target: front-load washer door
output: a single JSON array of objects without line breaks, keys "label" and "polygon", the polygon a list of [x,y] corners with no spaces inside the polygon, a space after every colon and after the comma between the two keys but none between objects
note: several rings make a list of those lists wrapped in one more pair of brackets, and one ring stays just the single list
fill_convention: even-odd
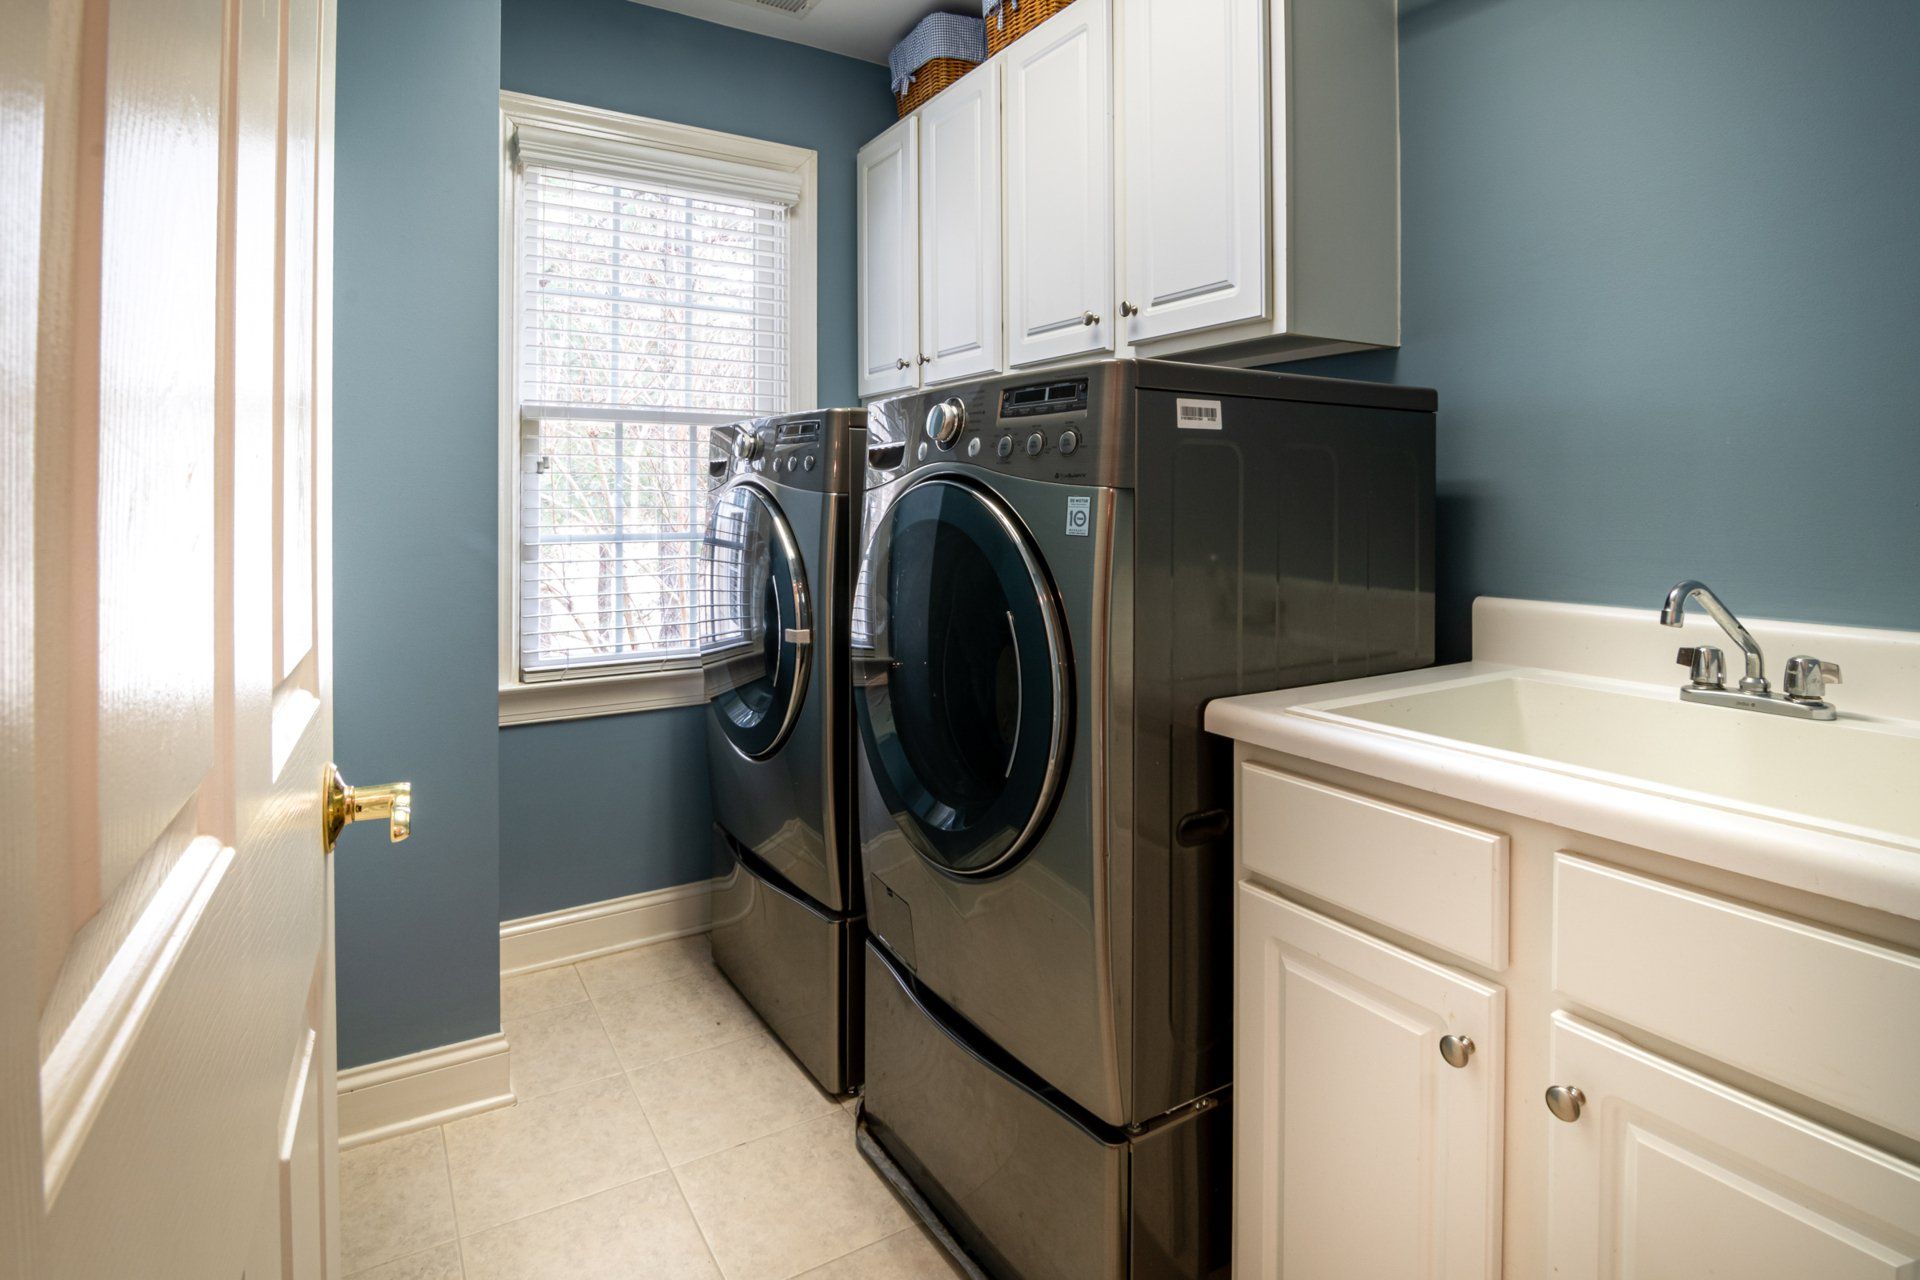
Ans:
[{"label": "front-load washer door", "polygon": [[949,875],[986,876],[1010,869],[1037,838],[1051,811],[1066,764],[1072,717],[1072,688],[1065,632],[1053,586],[1026,533],[1004,503],[980,486],[937,476],[907,488],[879,519],[866,548],[854,628],[855,700],[863,747],[875,782],[903,833],[920,854]]},{"label": "front-load washer door", "polygon": [[753,485],[735,484],[717,493],[703,548],[700,641],[706,691],[720,727],[735,749],[749,759],[765,759],[779,750],[791,733],[804,700],[810,675],[814,625],[804,563],[791,529],[772,497]]}]

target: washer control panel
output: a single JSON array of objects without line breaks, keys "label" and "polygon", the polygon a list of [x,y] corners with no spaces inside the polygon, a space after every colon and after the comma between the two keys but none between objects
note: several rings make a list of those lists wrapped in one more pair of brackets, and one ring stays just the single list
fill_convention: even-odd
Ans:
[{"label": "washer control panel", "polygon": [[938,387],[877,402],[869,410],[868,484],[884,484],[922,466],[961,464],[992,472],[1060,483],[1085,483],[1103,474],[1108,448],[1100,426],[1112,389],[1078,369],[1046,375],[1040,373],[989,382]]}]

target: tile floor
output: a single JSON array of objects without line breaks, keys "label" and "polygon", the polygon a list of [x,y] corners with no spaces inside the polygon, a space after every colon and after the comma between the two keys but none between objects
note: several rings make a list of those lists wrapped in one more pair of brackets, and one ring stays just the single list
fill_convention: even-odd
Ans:
[{"label": "tile floor", "polygon": [[359,1280],[586,1280],[723,1277],[727,1280],[929,1280],[958,1274],[854,1149],[852,1107],[821,1093],[714,968],[704,937],[672,941],[505,980],[502,987],[502,1019],[511,1047],[517,1105],[345,1152],[341,1157],[343,1250],[346,1274]]}]

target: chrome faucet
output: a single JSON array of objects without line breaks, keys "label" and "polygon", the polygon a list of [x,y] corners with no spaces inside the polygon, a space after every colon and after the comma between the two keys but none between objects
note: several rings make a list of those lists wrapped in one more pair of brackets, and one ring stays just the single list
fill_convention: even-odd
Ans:
[{"label": "chrome faucet", "polygon": [[1690,669],[1690,682],[1679,691],[1683,700],[1825,721],[1836,719],[1837,709],[1824,699],[1825,686],[1842,682],[1838,665],[1799,654],[1787,663],[1785,695],[1775,695],[1765,675],[1763,653],[1754,637],[1708,586],[1696,580],[1683,580],[1670,590],[1659,614],[1663,626],[1682,628],[1686,603],[1693,599],[1717,623],[1743,652],[1745,671],[1735,691],[1724,687],[1724,658],[1720,650],[1706,645],[1680,648],[1676,661]]}]

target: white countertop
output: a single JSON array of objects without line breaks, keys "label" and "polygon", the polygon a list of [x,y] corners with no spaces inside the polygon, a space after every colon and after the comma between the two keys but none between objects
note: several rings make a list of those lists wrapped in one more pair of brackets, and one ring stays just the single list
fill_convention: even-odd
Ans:
[{"label": "white countertop", "polygon": [[[1700,618],[1681,632],[1659,627],[1653,612],[1484,598],[1475,605],[1475,662],[1218,700],[1207,706],[1205,726],[1214,733],[1286,754],[1913,919],[1920,919],[1920,843],[1896,835],[1840,829],[1806,818],[1542,759],[1328,714],[1320,705],[1365,695],[1423,691],[1503,673],[1531,672],[1555,679],[1632,684],[1635,692],[1677,697],[1685,673],[1671,662],[1678,643],[1712,643],[1719,630]],[[1830,695],[1845,716],[1885,723],[1891,732],[1920,732],[1920,715],[1920,635],[1750,620],[1775,677],[1789,655],[1803,652],[1842,664],[1848,681]],[[1756,714],[1716,707],[1715,714]]]}]

